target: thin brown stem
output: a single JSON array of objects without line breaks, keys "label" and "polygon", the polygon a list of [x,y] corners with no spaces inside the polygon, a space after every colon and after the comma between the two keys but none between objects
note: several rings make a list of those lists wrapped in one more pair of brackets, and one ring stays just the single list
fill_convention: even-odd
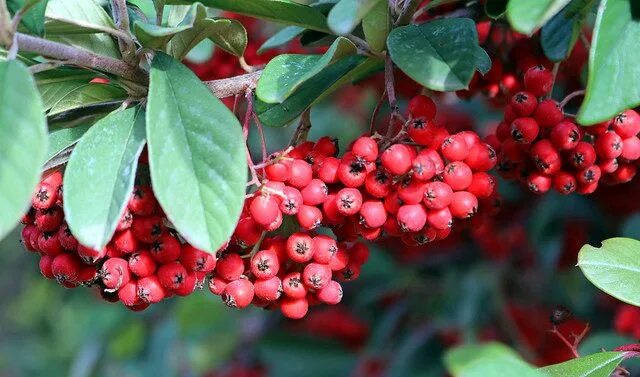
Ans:
[{"label": "thin brown stem", "polygon": [[257,71],[255,72],[241,75],[225,79],[213,80],[204,82],[214,94],[219,98],[224,98],[239,94],[245,93],[247,89],[254,89],[259,78],[263,71]]},{"label": "thin brown stem", "polygon": [[547,95],[547,98],[551,98],[556,81],[560,65],[560,62],[556,62],[553,67],[552,72],[552,77],[553,77],[552,81],[552,85],[551,89]]},{"label": "thin brown stem", "polygon": [[296,146],[306,141],[309,132],[311,128],[310,109],[306,109],[302,114],[298,125],[294,134],[291,139],[289,145]]},{"label": "thin brown stem", "polygon": [[126,4],[126,0],[111,0],[113,17],[116,21],[117,28],[125,35],[118,37],[119,48],[125,61],[131,65],[136,64],[136,47],[130,35],[130,25],[128,11]]},{"label": "thin brown stem", "polygon": [[411,21],[415,12],[422,1],[423,0],[405,0],[405,2],[402,10],[395,23],[398,26],[408,25]]},{"label": "thin brown stem", "polygon": [[0,44],[7,46],[12,43],[11,31],[8,27],[11,23],[11,19],[9,11],[5,0],[0,0]]},{"label": "thin brown stem", "polygon": [[370,122],[369,134],[371,135],[375,126],[375,122],[380,109],[386,97],[386,88],[384,88],[381,96],[374,109]]},{"label": "thin brown stem", "polygon": [[578,90],[569,94],[560,102],[559,106],[560,108],[564,108],[567,104],[568,102],[577,97],[582,96],[585,94],[585,90]]}]

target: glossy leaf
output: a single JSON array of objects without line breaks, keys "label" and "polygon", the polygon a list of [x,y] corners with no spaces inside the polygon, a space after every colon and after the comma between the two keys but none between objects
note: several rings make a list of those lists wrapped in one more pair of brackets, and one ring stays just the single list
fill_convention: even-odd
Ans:
[{"label": "glossy leaf", "polygon": [[274,49],[282,46],[288,43],[292,40],[299,36],[305,29],[301,27],[295,26],[287,26],[282,29],[265,41],[257,51],[258,55],[268,50]]},{"label": "glossy leaf", "polygon": [[54,70],[45,71],[35,74],[36,83],[41,95],[45,111],[51,109],[55,104],[59,102],[60,98],[80,87],[87,85],[96,75],[90,71],[79,69],[56,69]]},{"label": "glossy leaf", "polygon": [[287,125],[299,116],[305,110],[346,83],[361,79],[382,68],[382,62],[376,59],[353,55],[342,59],[326,68],[319,74],[304,83],[290,96],[280,104],[270,104],[260,101],[256,101],[255,109],[262,123],[267,126],[274,127],[279,127]]},{"label": "glossy leaf", "polygon": [[231,19],[216,19],[204,18],[195,22],[192,28],[176,34],[171,40],[169,44],[169,51],[171,55],[177,59],[181,60],[204,39],[209,39],[222,49],[236,56],[243,56],[248,42],[247,33],[243,25],[238,21]]},{"label": "glossy leaf", "polygon": [[0,183],[0,214],[0,240],[4,238],[13,228],[24,213],[28,208],[33,191],[40,178],[40,167],[44,161],[47,148],[46,122],[41,100],[34,81],[26,66],[19,61],[10,61],[0,62],[0,118]]},{"label": "glossy leaf", "polygon": [[302,27],[323,32],[329,32],[326,22],[326,17],[318,10],[306,5],[284,0],[169,0],[165,3],[170,4],[184,5],[199,2],[206,6],[263,19]]},{"label": "glossy leaf", "polygon": [[444,362],[447,369],[454,377],[493,377],[510,376],[533,377],[540,377],[544,376],[533,367],[522,360],[514,351],[500,343],[485,343],[483,344],[474,344],[459,346],[449,350],[444,357]]},{"label": "glossy leaf", "polygon": [[[24,27],[29,33],[41,36],[44,34],[45,15],[48,0],[40,0],[34,5],[32,5],[28,11],[22,15],[20,22],[20,26]],[[10,12],[14,13],[21,9],[26,5],[34,2],[31,0],[7,0],[7,6]]]},{"label": "glossy leaf", "polygon": [[571,52],[578,38],[584,23],[585,19],[595,0],[573,0],[563,10],[552,18],[542,29],[540,34],[541,38],[541,45],[546,56],[551,60],[555,62],[561,61],[567,58]]},{"label": "glossy leaf", "polygon": [[401,70],[415,81],[432,90],[445,91],[459,90],[467,88],[478,63],[477,57],[481,55],[475,24],[472,20],[464,18],[446,19],[436,20],[420,25],[410,25],[394,29],[390,34],[387,41],[387,46],[394,62]]},{"label": "glossy leaf", "polygon": [[328,16],[327,21],[329,28],[335,33],[339,35],[345,35],[351,33],[367,14],[377,5],[383,1],[386,5],[386,0],[340,0],[331,10]]},{"label": "glossy leaf", "polygon": [[[123,100],[127,98],[127,94],[125,90],[117,86],[106,84],[94,84],[88,83],[81,85],[79,83],[64,94],[60,93],[60,96],[54,97],[47,96],[48,105],[51,105],[47,114],[50,116],[87,106],[108,102],[114,102]],[[69,82],[69,86],[73,85]]]},{"label": "glossy leaf", "polygon": [[638,282],[640,278],[640,241],[627,238],[611,238],[602,242],[602,246],[598,248],[588,245],[583,246],[578,255],[578,265],[589,281],[608,294],[623,301],[640,307],[640,286]]},{"label": "glossy leaf", "polygon": [[602,0],[599,7],[589,56],[588,73],[588,82],[586,90],[586,95],[577,117],[578,121],[584,125],[590,125],[606,120],[627,109],[632,108],[640,104],[640,65],[638,65],[640,54],[637,43],[640,38],[640,17],[633,15],[631,0]]},{"label": "glossy leaf", "polygon": [[151,177],[155,193],[168,218],[187,241],[197,247],[214,253],[232,234],[244,202],[247,168],[241,126],[235,117],[190,70],[166,54],[157,53],[152,64],[147,112],[147,132]]},{"label": "glossy leaf", "polygon": [[381,52],[386,49],[386,41],[391,27],[391,23],[388,4],[386,1],[379,1],[364,18],[362,22],[362,26],[365,37],[366,40],[373,51]]},{"label": "glossy leaf", "polygon": [[512,27],[518,32],[526,34],[531,34],[541,27],[564,7],[571,0],[539,0],[533,1],[511,0],[507,6],[507,17]]},{"label": "glossy leaf", "polygon": [[68,128],[64,128],[49,133],[49,146],[46,157],[47,162],[60,153],[75,145],[92,125],[90,124],[86,124],[80,126]]},{"label": "glossy leaf", "polygon": [[287,98],[302,84],[319,73],[329,65],[342,58],[356,53],[356,47],[346,38],[339,37],[331,46],[324,55],[312,55],[286,54],[280,55],[270,61],[265,68],[261,76],[256,89],[257,96],[263,101],[267,103],[281,103]]},{"label": "glossy leaf", "polygon": [[143,46],[156,49],[164,47],[174,36],[181,32],[187,31],[192,29],[197,21],[206,19],[206,8],[199,4],[195,4],[189,7],[181,21],[175,25],[165,26],[157,25],[153,23],[146,23],[138,21],[134,22],[134,32],[138,40]]},{"label": "glossy leaf", "polygon": [[484,75],[484,74],[488,73],[491,68],[492,63],[490,58],[487,52],[481,48],[477,48],[474,56],[476,68],[480,73]]},{"label": "glossy leaf", "polygon": [[624,358],[624,352],[602,352],[574,359],[561,363],[548,366],[540,369],[543,374],[550,377],[563,377],[567,376],[576,377],[609,377]]},{"label": "glossy leaf", "polygon": [[65,170],[64,181],[64,204],[65,218],[73,234],[82,245],[98,250],[103,249],[112,237],[132,192],[136,174],[138,158],[144,146],[145,138],[144,112],[136,107],[124,110],[116,110],[99,121],[83,136],[74,149]]}]

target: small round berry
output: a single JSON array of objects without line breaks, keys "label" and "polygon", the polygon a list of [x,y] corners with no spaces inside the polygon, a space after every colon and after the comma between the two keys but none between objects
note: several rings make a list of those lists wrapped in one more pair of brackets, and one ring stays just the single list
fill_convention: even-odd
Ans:
[{"label": "small round berry", "polygon": [[77,249],[78,254],[86,264],[93,265],[106,256],[106,247],[100,250],[96,250],[91,248],[85,247],[84,245],[78,244]]},{"label": "small round berry", "polygon": [[301,192],[303,200],[303,203],[307,205],[316,206],[323,203],[326,198],[328,194],[328,189],[326,184],[322,180],[318,179],[312,179],[309,185],[303,188]]},{"label": "small round berry", "polygon": [[542,97],[545,96],[551,92],[553,85],[554,78],[553,73],[541,65],[538,65],[528,69],[524,76],[524,84],[525,90],[538,97]]},{"label": "small round berry", "polygon": [[480,142],[471,147],[468,155],[464,161],[472,170],[477,171],[487,171],[492,169],[496,165],[497,161],[497,155],[494,149],[489,144]]},{"label": "small round berry", "polygon": [[527,92],[519,92],[514,95],[510,100],[510,104],[517,117],[527,117],[531,115],[535,110],[537,106],[537,102],[536,97],[534,94]]},{"label": "small round berry", "polygon": [[184,244],[181,248],[180,262],[188,271],[195,272],[210,272],[214,270],[217,261],[215,255],[196,248],[188,244]]},{"label": "small round berry", "polygon": [[294,299],[284,298],[280,303],[280,309],[283,315],[288,318],[293,319],[300,319],[304,317],[307,313],[309,304],[307,298],[302,298]]},{"label": "small round berry", "polygon": [[532,172],[527,178],[527,185],[530,191],[537,194],[542,194],[548,192],[552,185],[552,179],[551,177],[540,172]]},{"label": "small round berry", "polygon": [[622,141],[622,152],[620,156],[622,158],[629,161],[634,161],[640,159],[640,139],[636,136],[632,136]]},{"label": "small round berry", "polygon": [[465,191],[458,191],[458,192],[453,193],[452,203],[448,206],[453,217],[460,219],[470,218],[477,212],[478,206],[478,201],[476,196],[469,192]]},{"label": "small round berry", "polygon": [[244,273],[245,269],[244,261],[242,260],[241,256],[236,253],[225,253],[219,259],[215,268],[215,271],[218,276],[228,281],[232,281],[240,278],[240,276]]},{"label": "small round berry", "polygon": [[397,219],[398,223],[403,231],[408,232],[416,232],[422,229],[426,223],[427,219],[427,212],[424,207],[420,204],[411,204],[409,205],[404,205],[399,208],[397,215]]},{"label": "small round berry", "polygon": [[576,180],[582,185],[589,185],[595,183],[599,181],[601,177],[601,168],[597,165],[593,165],[579,171],[576,175]]},{"label": "small round berry", "polygon": [[368,172],[367,167],[367,163],[364,159],[351,155],[345,155],[338,167],[337,175],[340,182],[347,187],[351,187],[353,188],[361,186],[364,182]]},{"label": "small round berry", "polygon": [[436,105],[432,99],[424,95],[417,95],[412,98],[409,102],[407,107],[409,115],[413,118],[423,118],[427,120],[433,120],[436,114]]},{"label": "small round berry", "polygon": [[137,288],[138,292],[138,296],[142,302],[151,304],[160,302],[166,297],[167,293],[161,284],[157,276],[152,274],[151,276],[145,277],[138,280]]},{"label": "small round berry", "polygon": [[423,202],[428,209],[439,209],[447,207],[451,203],[453,191],[451,187],[447,183],[434,181],[427,184],[425,191]]},{"label": "small round berry", "polygon": [[222,295],[227,284],[227,281],[219,277],[215,276],[209,280],[208,288],[209,287],[210,292],[214,294],[215,295]]},{"label": "small round berry", "polygon": [[575,177],[571,174],[564,171],[560,171],[554,175],[553,180],[553,186],[555,190],[564,195],[570,194],[576,190],[577,184]]},{"label": "small round berry", "polygon": [[237,279],[227,284],[222,295],[222,299],[227,306],[240,309],[248,306],[254,298],[254,286],[248,279]]},{"label": "small round berry", "polygon": [[452,226],[453,220],[452,215],[448,207],[430,210],[427,213],[427,224],[431,227],[437,230],[441,230],[449,228]]},{"label": "small round berry", "polygon": [[325,264],[309,263],[304,269],[302,275],[302,279],[303,283],[310,289],[319,290],[326,286],[331,280],[332,272],[329,266]]},{"label": "small round berry", "polygon": [[468,145],[463,134],[459,133],[449,137],[445,139],[441,146],[441,150],[443,155],[447,160],[452,161],[462,161],[466,158],[469,153],[469,148],[472,147]]},{"label": "small round berry", "polygon": [[336,201],[338,210],[342,215],[346,216],[350,216],[358,213],[362,205],[363,200],[362,195],[358,189],[352,188],[342,188],[336,195]]},{"label": "small round berry", "polygon": [[338,250],[336,240],[326,235],[319,235],[312,238],[312,247],[314,250],[313,256],[313,260],[318,263],[325,264],[329,263]]},{"label": "small round berry", "polygon": [[382,226],[386,221],[387,217],[387,213],[385,209],[382,201],[376,200],[366,200],[362,205],[360,211],[360,221],[365,227],[372,228],[378,228]]},{"label": "small round berry", "polygon": [[379,198],[383,198],[390,194],[391,187],[392,183],[392,179],[388,173],[383,170],[379,169],[370,172],[367,174],[364,185],[367,192],[373,196]]},{"label": "small round berry", "polygon": [[394,144],[384,151],[381,156],[382,166],[393,175],[402,175],[408,172],[412,168],[413,152],[408,146],[401,144]]},{"label": "small round berry", "polygon": [[432,144],[434,136],[434,127],[424,118],[414,118],[409,121],[407,125],[407,133],[410,138],[416,143],[420,145],[426,146],[430,146]]},{"label": "small round berry", "polygon": [[435,176],[436,172],[436,167],[432,160],[428,157],[424,155],[419,155],[413,160],[412,167],[412,178],[421,181],[427,181],[431,179]]},{"label": "small round berry", "polygon": [[288,297],[295,299],[302,298],[306,297],[307,293],[307,289],[302,281],[302,276],[300,272],[292,272],[287,274],[282,281],[283,293]]},{"label": "small round berry", "polygon": [[292,186],[297,188],[301,188],[307,186],[311,181],[313,177],[313,171],[311,165],[305,161],[301,160],[294,160],[290,163],[289,170],[289,176],[287,182]]},{"label": "small round berry", "polygon": [[153,215],[151,216],[138,216],[134,217],[132,224],[131,229],[136,238],[141,241],[147,243],[151,243],[158,239],[164,232],[165,228],[162,217]]},{"label": "small round berry", "polygon": [[127,283],[118,290],[117,295],[120,301],[126,306],[132,306],[141,303],[140,296],[139,298],[138,293],[137,280],[131,280]]},{"label": "small round berry", "polygon": [[372,137],[362,136],[355,140],[352,146],[351,151],[354,155],[363,159],[369,162],[373,162],[377,159],[378,155],[378,147],[377,143]]},{"label": "small round berry", "polygon": [[257,195],[252,200],[249,208],[249,212],[254,221],[262,226],[266,226],[273,222],[277,218],[280,211],[278,207],[278,203],[273,196],[269,195]]},{"label": "small round berry", "polygon": [[302,263],[310,261],[313,257],[314,252],[313,243],[312,237],[305,233],[293,233],[287,240],[286,248],[287,254],[291,260],[297,263]]},{"label": "small round berry", "polygon": [[581,138],[581,134],[578,126],[571,122],[564,121],[557,124],[552,128],[551,133],[549,138],[554,146],[559,149],[566,150],[570,150],[576,147]]},{"label": "small round berry", "polygon": [[523,144],[531,144],[538,136],[540,128],[535,120],[536,119],[523,117],[515,119],[511,125],[511,135],[512,139],[518,143]]},{"label": "small round berry", "polygon": [[240,219],[232,236],[234,243],[242,247],[247,247],[256,244],[259,240],[263,231],[263,229],[250,217],[245,217]]},{"label": "small round berry", "polygon": [[536,121],[540,127],[549,128],[554,126],[563,120],[564,116],[563,112],[559,105],[555,100],[551,99],[545,99],[539,103],[535,111],[533,116]]},{"label": "small round berry", "polygon": [[491,197],[495,191],[496,187],[496,182],[495,178],[491,175],[485,172],[477,172],[473,174],[471,183],[467,189],[467,191],[471,193],[478,198],[482,199]]},{"label": "small round berry", "polygon": [[193,293],[198,285],[199,284],[198,279],[196,273],[188,273],[182,284],[178,287],[173,289],[172,292],[179,296],[187,296]]},{"label": "small round berry", "polygon": [[129,229],[116,233],[113,237],[112,242],[115,248],[120,252],[124,254],[129,254],[137,251],[140,247],[138,240],[130,229]]},{"label": "small round berry", "polygon": [[470,168],[463,162],[453,162],[448,164],[445,168],[443,175],[443,181],[448,185],[455,191],[461,190],[465,190],[471,183],[472,179],[472,172]]},{"label": "small round berry", "polygon": [[148,216],[154,213],[157,205],[157,202],[150,186],[135,186],[131,197],[128,203],[128,209],[134,214],[140,216]]},{"label": "small round berry", "polygon": [[640,116],[635,110],[629,109],[613,118],[612,123],[613,130],[623,139],[629,138],[637,135],[640,131]]},{"label": "small round berry", "polygon": [[263,300],[268,301],[276,301],[281,297],[283,290],[281,279],[276,276],[270,277],[272,278],[261,280],[255,280],[254,285],[255,296]]},{"label": "small round berry", "polygon": [[36,211],[34,224],[43,232],[50,232],[57,231],[62,224],[64,220],[64,216],[63,212],[61,208],[57,206],[49,208]]},{"label": "small round berry", "polygon": [[621,137],[616,133],[610,131],[598,136],[595,142],[595,149],[598,156],[603,159],[611,159],[619,157],[622,153],[622,149],[623,143]]},{"label": "small round berry", "polygon": [[260,250],[251,258],[250,267],[252,274],[258,279],[269,279],[277,274],[279,270],[280,266],[277,254],[271,250]]},{"label": "small round berry", "polygon": [[571,150],[569,155],[569,159],[573,166],[579,169],[583,169],[590,166],[594,164],[596,160],[596,152],[593,146],[586,142],[580,141],[573,150]]},{"label": "small round berry", "polygon": [[331,305],[335,305],[339,303],[342,299],[343,295],[343,291],[341,286],[338,282],[331,280],[325,287],[318,291],[316,295],[319,300],[324,303]]},{"label": "small round berry", "polygon": [[316,228],[321,224],[323,216],[322,215],[322,211],[318,208],[314,206],[302,205],[296,215],[296,218],[299,224],[303,229],[310,230]]},{"label": "small round berry", "polygon": [[54,257],[51,263],[51,273],[59,284],[64,284],[65,282],[76,283],[81,266],[81,262],[77,256],[67,253],[63,253]]},{"label": "small round berry", "polygon": [[185,283],[187,276],[187,272],[185,268],[178,262],[169,262],[171,263],[164,264],[160,266],[157,271],[157,275],[160,282],[163,287],[170,290],[180,289]]},{"label": "small round berry", "polygon": [[423,198],[426,189],[427,183],[420,181],[411,179],[409,180],[404,180],[404,182],[400,184],[397,191],[398,197],[403,203],[408,204],[417,204],[421,202]]},{"label": "small round berry", "polygon": [[181,251],[181,246],[179,241],[175,237],[168,233],[166,233],[162,235],[161,234],[160,238],[152,243],[149,251],[154,259],[159,263],[163,264],[175,261],[179,258]]},{"label": "small round berry", "polygon": [[131,255],[128,262],[129,268],[132,273],[139,277],[146,277],[151,275],[155,273],[157,267],[155,261],[151,255],[148,251],[141,251],[135,253]]},{"label": "small round berry", "polygon": [[103,283],[106,288],[116,290],[128,283],[130,279],[130,272],[127,261],[121,258],[109,258],[104,263],[99,273]]}]

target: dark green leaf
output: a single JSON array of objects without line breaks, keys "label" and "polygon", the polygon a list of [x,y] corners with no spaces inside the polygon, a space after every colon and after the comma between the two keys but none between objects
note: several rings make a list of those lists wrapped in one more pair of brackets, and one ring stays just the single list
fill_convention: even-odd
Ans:
[{"label": "dark green leaf", "polygon": [[351,33],[366,15],[379,3],[384,2],[387,8],[388,6],[386,0],[340,0],[332,9],[329,14],[327,20],[330,29],[335,33],[339,35],[345,35]]},{"label": "dark green leaf", "polygon": [[554,62],[558,62],[567,58],[571,52],[578,38],[587,14],[594,4],[594,0],[573,0],[565,8],[551,19],[547,23],[541,30],[541,44],[544,52],[547,57]]},{"label": "dark green leaf", "polygon": [[[40,36],[44,35],[45,13],[47,6],[48,0],[39,0],[29,8],[27,12],[23,14],[21,19],[20,24],[23,27],[29,32],[36,35]],[[7,3],[10,12],[14,13],[21,9],[26,5],[35,2],[32,0],[8,0]]]},{"label": "dark green leaf", "polygon": [[36,83],[41,95],[45,111],[47,111],[60,101],[60,98],[73,91],[88,84],[92,79],[96,77],[96,74],[90,71],[77,69],[55,69],[35,74]]},{"label": "dark green leaf", "polygon": [[138,21],[134,22],[134,31],[138,40],[143,46],[156,49],[164,47],[174,36],[181,32],[191,31],[196,22],[204,20],[207,15],[205,7],[197,2],[187,9],[181,21],[175,25],[171,22],[170,26],[161,26],[154,23],[146,23]]},{"label": "dark green leaf", "polygon": [[0,62],[0,123],[0,183],[0,229],[0,240],[4,238],[13,228],[20,218],[28,208],[31,196],[40,176],[40,168],[44,161],[47,149],[47,129],[41,100],[34,81],[27,68],[21,62],[13,61]]},{"label": "dark green leaf", "polygon": [[348,82],[356,81],[382,68],[381,60],[352,55],[342,59],[326,68],[319,74],[304,83],[286,100],[280,104],[268,104],[261,101],[256,101],[256,111],[261,121],[264,125],[272,127],[279,127],[287,125],[299,116],[306,109],[340,87]]},{"label": "dark green leaf", "polygon": [[47,96],[48,104],[50,107],[48,115],[51,116],[72,110],[92,105],[102,104],[101,103],[123,100],[127,98],[127,93],[121,88],[117,86],[106,84],[94,84],[88,83],[81,85],[78,81],[75,86],[71,87],[72,83],[69,81],[69,91],[57,97],[53,97]]},{"label": "dark green leaf", "polygon": [[306,28],[325,32],[329,32],[326,22],[326,17],[317,10],[309,6],[293,2],[282,0],[176,0],[168,0],[166,4],[176,4],[180,5],[191,4],[199,2],[206,6],[220,9],[254,17],[292,25],[300,26]]},{"label": "dark green leaf", "polygon": [[55,156],[77,143],[77,142],[86,132],[92,125],[89,124],[79,126],[70,128],[65,128],[58,130],[49,133],[49,148],[46,157],[46,161],[48,161]]},{"label": "dark green leaf", "polygon": [[196,247],[214,253],[232,234],[244,202],[247,169],[244,142],[240,124],[235,117],[188,68],[163,53],[157,53],[152,64],[147,112],[147,134],[152,183],[159,202],[170,220],[185,239]]},{"label": "dark green leaf", "polygon": [[576,377],[609,377],[624,358],[624,352],[602,352],[574,359],[561,363],[548,366],[540,369],[544,375],[552,377],[563,377],[567,376]]},{"label": "dark green leaf", "polygon": [[280,55],[270,61],[264,70],[261,76],[256,89],[256,93],[260,100],[269,103],[281,103],[289,97],[299,86],[319,73],[329,65],[342,58],[356,53],[356,48],[347,38],[339,37],[332,45],[324,55],[302,55],[286,54]]},{"label": "dark green leaf", "polygon": [[583,246],[578,256],[578,265],[589,281],[608,294],[630,304],[640,306],[640,272],[640,241],[627,238],[611,238],[602,242],[602,247],[598,248],[588,245]]},{"label": "dark green leaf", "polygon": [[480,73],[484,75],[484,74],[488,73],[491,68],[492,63],[490,58],[486,51],[482,48],[477,48],[474,56],[476,68]]},{"label": "dark green leaf", "polygon": [[365,37],[366,40],[373,51],[382,52],[386,47],[386,41],[391,27],[391,23],[388,3],[385,1],[378,2],[364,18],[362,22],[362,26]]},{"label": "dark green leaf", "polygon": [[82,245],[101,251],[112,237],[122,214],[131,195],[137,170],[137,161],[145,142],[144,112],[136,107],[124,110],[116,110],[96,123],[80,140],[74,149],[65,170],[64,181],[64,204],[65,218],[73,234]]},{"label": "dark green leaf", "polygon": [[240,22],[230,19],[216,19],[204,18],[195,22],[192,28],[176,34],[171,40],[169,44],[169,50],[171,55],[177,59],[181,60],[194,48],[204,39],[209,39],[222,49],[236,56],[242,56],[248,43],[246,30]]},{"label": "dark green leaf", "polygon": [[485,12],[490,18],[497,19],[503,16],[506,11],[507,7],[508,0],[486,0],[484,7]]},{"label": "dark green leaf", "polygon": [[524,362],[513,350],[499,343],[485,343],[483,344],[471,344],[456,347],[447,351],[444,357],[444,362],[447,369],[454,377],[493,377],[510,376],[533,377],[540,377],[544,376],[533,367]]},{"label": "dark green leaf", "polygon": [[632,0],[603,0],[599,6],[589,58],[588,71],[588,81],[585,97],[577,118],[582,125],[590,125],[606,120],[627,109],[632,108],[640,104],[640,51],[637,47],[640,39],[640,16],[632,14]]},{"label": "dark green leaf", "polygon": [[283,28],[264,42],[258,50],[257,53],[260,54],[265,51],[280,47],[286,44],[300,35],[305,29],[301,27],[295,26],[289,26]]},{"label": "dark green leaf", "polygon": [[[400,69],[415,81],[432,90],[445,91],[459,90],[467,88],[476,68],[480,48],[474,21],[464,18],[452,18],[431,21],[420,25],[410,25],[394,29],[388,37],[387,46],[394,62]],[[481,61],[484,69],[486,61]]]},{"label": "dark green leaf", "polygon": [[530,34],[534,32],[542,26],[565,6],[571,0],[540,0],[532,1],[510,0],[507,9],[507,18],[514,29],[519,32],[525,34]]}]

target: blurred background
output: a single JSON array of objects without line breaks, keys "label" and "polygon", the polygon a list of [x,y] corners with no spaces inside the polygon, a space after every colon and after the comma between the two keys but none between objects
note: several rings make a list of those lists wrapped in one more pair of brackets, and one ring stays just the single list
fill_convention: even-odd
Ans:
[{"label": "blurred background", "polygon": [[[206,289],[185,298],[172,298],[139,314],[100,300],[96,291],[87,289],[65,289],[40,275],[37,256],[24,250],[19,241],[19,229],[0,244],[0,377],[47,376],[261,377],[318,376],[446,376],[441,359],[446,348],[467,342],[496,340],[509,344],[533,364],[546,365],[573,358],[571,351],[553,332],[552,314],[564,313],[565,319],[556,328],[569,339],[592,327],[578,348],[581,355],[613,348],[640,338],[640,311],[604,295],[588,282],[575,265],[578,249],[587,242],[596,245],[603,239],[615,236],[640,238],[640,204],[630,199],[640,187],[640,179],[627,184],[601,190],[591,196],[548,194],[538,198],[524,187],[500,179],[501,207],[497,216],[482,216],[456,229],[448,239],[421,247],[409,247],[396,241],[381,241],[371,245],[371,256],[357,281],[345,285],[344,301],[338,306],[315,308],[301,321],[286,320],[279,314],[255,308],[231,310]],[[328,134],[339,139],[342,151],[358,135],[369,132],[373,111],[382,94],[383,77],[379,74],[358,84],[343,88],[312,109],[310,141]],[[501,118],[500,101],[477,95],[463,101],[451,93],[437,96],[439,122],[453,132],[472,128],[485,136]],[[236,59],[204,42],[189,58],[189,66],[204,80],[233,76],[243,72]],[[258,46],[278,28],[242,18],[252,41],[245,56],[248,63],[259,67],[282,50],[257,54]],[[269,153],[279,150],[287,145],[295,127],[265,130]],[[396,77],[401,110],[410,97],[421,92],[421,88],[399,73]],[[623,363],[633,375],[640,375],[639,362]],[[384,123],[389,109],[382,106],[374,126]],[[257,132],[252,131],[250,140],[254,151],[259,151]],[[286,51],[310,51],[317,47],[287,46]],[[566,88],[558,84],[555,99],[561,99]]]}]

